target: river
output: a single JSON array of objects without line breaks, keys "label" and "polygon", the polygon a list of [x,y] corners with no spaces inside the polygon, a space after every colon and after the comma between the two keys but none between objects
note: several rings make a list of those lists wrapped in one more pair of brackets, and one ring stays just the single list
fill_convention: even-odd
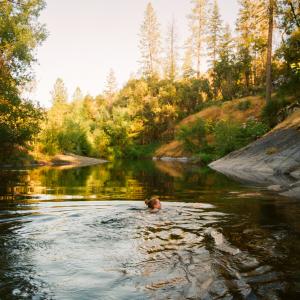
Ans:
[{"label": "river", "polygon": [[[281,197],[258,187],[244,186],[208,169],[186,164],[145,161],[109,163],[97,166],[73,169],[40,168],[28,170],[1,170],[0,178],[0,299],[199,299],[300,299],[300,204],[298,200]],[[162,202],[162,210],[155,213],[147,210],[142,200],[152,195],[160,195]]]}]

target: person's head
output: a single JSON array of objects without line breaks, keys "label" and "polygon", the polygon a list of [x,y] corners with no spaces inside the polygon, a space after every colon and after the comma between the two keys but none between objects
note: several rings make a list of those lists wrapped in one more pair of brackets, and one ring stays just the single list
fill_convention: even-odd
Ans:
[{"label": "person's head", "polygon": [[146,198],[145,203],[150,209],[161,209],[161,204],[158,196],[153,196],[149,199],[147,199]]}]

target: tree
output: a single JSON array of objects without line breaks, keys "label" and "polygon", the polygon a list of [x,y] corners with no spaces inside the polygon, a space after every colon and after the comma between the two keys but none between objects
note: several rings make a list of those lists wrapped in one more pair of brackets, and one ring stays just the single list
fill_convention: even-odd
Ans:
[{"label": "tree", "polygon": [[108,75],[106,80],[106,84],[104,92],[105,98],[106,96],[107,102],[109,107],[112,107],[115,97],[117,90],[117,82],[115,74],[113,70],[114,69],[111,69]]},{"label": "tree", "polygon": [[252,87],[261,85],[264,83],[263,79],[265,75],[265,61],[267,45],[268,25],[267,8],[265,0],[239,0],[240,7],[236,24],[236,29],[239,35],[238,38],[238,46],[239,58],[244,76],[244,81],[246,88],[248,94]]},{"label": "tree", "polygon": [[57,106],[68,103],[67,102],[68,98],[67,90],[63,81],[61,78],[58,78],[55,83],[54,86],[52,93],[51,91],[52,98],[52,102],[53,106]]},{"label": "tree", "polygon": [[62,126],[67,113],[69,112],[67,101],[68,97],[66,88],[64,83],[62,79],[58,78],[55,83],[53,89],[51,93],[52,97],[52,106],[50,110],[48,111],[47,116],[47,126],[53,130],[53,133],[56,132],[61,129]]},{"label": "tree", "polygon": [[28,101],[21,98],[21,91],[32,78],[32,65],[35,61],[35,48],[47,37],[43,26],[38,21],[39,14],[45,5],[43,0],[28,1],[30,0],[10,1],[1,1],[0,8],[0,137],[1,151],[0,160],[7,155],[12,153],[12,149],[19,145],[26,146],[37,132],[39,128],[39,121],[42,116],[42,112],[40,108]]},{"label": "tree", "polygon": [[171,23],[169,26],[167,34],[166,50],[165,69],[165,77],[173,81],[176,78],[177,74],[177,65],[178,53],[177,38],[176,27],[174,18],[173,18]]},{"label": "tree", "polygon": [[269,102],[271,101],[272,85],[271,71],[272,63],[272,45],[273,29],[273,25],[274,5],[274,0],[269,0],[269,20],[268,39],[268,47],[267,54],[266,73],[266,101]]},{"label": "tree", "polygon": [[196,68],[195,67],[197,79],[200,77],[201,65],[201,58],[203,55],[203,49],[206,36],[207,28],[207,14],[208,4],[207,0],[191,0],[194,5],[192,10],[192,14],[189,16],[190,24],[191,36],[191,40],[193,52],[193,58],[195,62]]},{"label": "tree", "polygon": [[300,50],[299,52],[300,44],[300,2],[297,0],[276,0],[277,8],[276,13],[277,11],[279,29],[281,30],[281,34],[282,40],[280,48],[277,51],[277,55],[283,63],[281,72],[285,80],[282,87],[285,87],[295,95],[299,95],[300,73]]},{"label": "tree", "polygon": [[213,87],[215,92],[215,96],[220,93],[222,95],[222,99],[229,100],[238,97],[241,89],[240,82],[241,73],[240,62],[236,58],[234,48],[234,41],[231,34],[230,25],[226,24],[222,31],[223,31],[222,37],[221,37],[217,53],[218,58],[215,64],[214,71],[213,70],[214,76]]},{"label": "tree", "polygon": [[141,61],[140,61],[142,73],[146,78],[157,76],[159,75],[160,62],[160,58],[161,40],[159,26],[156,15],[151,3],[148,3],[145,13],[144,21],[141,27],[140,37],[140,41]]},{"label": "tree", "polygon": [[[208,54],[212,68],[212,72],[214,73],[216,65],[217,57],[218,53],[218,49],[220,45],[220,41],[222,37],[222,22],[219,11],[217,0],[214,0],[212,12],[211,16],[208,23],[208,28],[209,30],[207,42],[208,42]],[[217,97],[217,93],[216,86],[215,82],[216,78],[215,74],[212,74],[213,86],[214,86],[213,90],[214,96],[215,99]]]},{"label": "tree", "polygon": [[210,19],[208,23],[209,34],[208,35],[208,50],[209,50],[208,54],[210,58],[212,67],[214,68],[216,63],[218,50],[219,45],[222,33],[222,21],[220,16],[218,4],[217,0],[214,0],[212,13]]},{"label": "tree", "polygon": [[77,87],[74,92],[72,97],[72,101],[75,102],[81,101],[84,97],[83,96],[81,89],[78,87]]},{"label": "tree", "polygon": [[188,39],[185,44],[185,50],[182,67],[182,74],[184,78],[188,78],[192,77],[194,73],[193,68],[193,52],[191,43],[190,39]]}]

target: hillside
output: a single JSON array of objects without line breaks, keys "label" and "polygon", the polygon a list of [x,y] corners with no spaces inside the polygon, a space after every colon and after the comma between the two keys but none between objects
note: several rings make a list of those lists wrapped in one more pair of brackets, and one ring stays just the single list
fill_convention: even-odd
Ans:
[{"label": "hillside", "polygon": [[[195,114],[189,116],[181,121],[175,128],[175,133],[182,125],[188,126],[192,125],[199,119],[203,119],[207,121],[211,121],[228,120],[233,119],[238,122],[245,122],[252,118],[259,119],[260,117],[261,111],[265,103],[264,98],[257,96],[251,96],[222,103],[221,105],[212,106],[205,109]],[[155,156],[159,158],[166,157],[171,157],[175,158],[184,157],[189,157],[191,154],[184,149],[182,142],[175,140],[163,145],[155,152]]]}]

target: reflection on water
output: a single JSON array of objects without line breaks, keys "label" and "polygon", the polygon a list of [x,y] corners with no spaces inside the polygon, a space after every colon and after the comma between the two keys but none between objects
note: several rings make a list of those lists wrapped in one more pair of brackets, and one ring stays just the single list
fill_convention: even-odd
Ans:
[{"label": "reflection on water", "polygon": [[[262,190],[244,187],[209,170],[187,165],[146,162],[110,164],[87,168],[63,170],[43,168],[18,172],[14,171],[0,172],[0,193],[3,198],[0,203],[0,299],[300,299],[300,263],[299,258],[300,242],[300,206],[298,201],[275,196]],[[163,209],[157,214],[145,209],[142,199],[155,193],[163,198]]]}]

